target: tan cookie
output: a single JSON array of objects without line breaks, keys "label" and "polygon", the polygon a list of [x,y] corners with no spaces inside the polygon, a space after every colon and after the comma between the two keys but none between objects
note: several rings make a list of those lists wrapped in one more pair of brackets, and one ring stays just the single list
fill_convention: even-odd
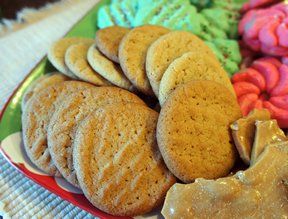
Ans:
[{"label": "tan cookie", "polygon": [[64,75],[57,73],[49,73],[40,77],[31,83],[23,95],[22,101],[21,104],[22,111],[24,110],[25,106],[28,101],[33,95],[38,93],[42,90],[50,86],[64,81],[69,80],[69,78]]},{"label": "tan cookie", "polygon": [[201,178],[212,179],[222,177],[228,174],[236,159],[236,149],[233,143],[229,127],[231,123],[241,117],[241,112],[236,99],[230,91],[224,86],[218,83],[211,81],[192,81],[178,87],[169,97],[162,108],[160,114],[157,127],[157,141],[162,155],[167,166],[172,173],[182,181],[187,183],[192,182],[197,178]]},{"label": "tan cookie", "polygon": [[65,63],[65,54],[68,47],[74,44],[81,43],[87,43],[89,44],[94,42],[94,40],[92,39],[76,37],[70,37],[66,38],[63,38],[53,43],[51,47],[49,48],[47,56],[49,60],[56,69],[62,73],[72,78],[76,78],[74,74],[69,70]]},{"label": "tan cookie", "polygon": [[181,31],[173,31],[157,39],[149,48],[147,53],[146,66],[146,72],[151,85],[154,92],[158,98],[159,92],[159,88],[161,79],[164,73],[168,67],[174,60],[182,55],[187,52],[192,51],[201,53],[201,54],[210,56],[215,58],[214,54],[207,45],[203,41],[193,34],[189,32]]},{"label": "tan cookie", "polygon": [[96,44],[97,48],[107,57],[111,60],[117,63],[119,63],[118,52],[120,42],[124,36],[125,34],[129,32],[129,29],[127,28],[122,27],[118,26],[112,26],[105,28],[101,29],[96,32],[96,38],[95,36]]},{"label": "tan cookie", "polygon": [[129,33],[125,35],[120,44],[119,51],[119,56],[120,64],[125,74],[135,87],[142,92],[148,95],[154,95],[148,79],[146,75],[145,64],[147,51],[150,45],[157,39],[161,36],[169,32],[169,29],[160,26],[148,25],[133,28]]},{"label": "tan cookie", "polygon": [[58,83],[47,88],[34,95],[28,102],[22,114],[22,124],[23,140],[25,149],[28,156],[35,165],[45,172],[51,175],[56,175],[58,172],[51,158],[50,153],[48,149],[47,142],[47,128],[51,118],[54,112],[61,104],[64,99],[70,94],[75,92],[76,93],[80,92],[81,90],[93,87],[93,86],[87,83],[75,81],[68,81],[66,82]]},{"label": "tan cookie", "polygon": [[92,83],[99,86],[107,85],[111,84],[109,82],[96,72],[93,69],[89,64],[87,60],[87,54],[89,47],[94,43],[92,42],[90,43],[79,43],[71,45],[66,51],[65,56],[65,63],[71,72],[75,75],[80,79],[84,81]]},{"label": "tan cookie", "polygon": [[121,102],[126,103],[136,103],[145,105],[143,101],[135,95],[123,89],[112,87],[95,87],[93,88],[84,90],[76,94],[71,94],[74,96],[66,99],[62,104],[54,113],[50,121],[48,128],[48,147],[54,162],[57,168],[65,179],[75,186],[79,187],[73,164],[72,154],[76,128],[81,121],[91,113],[97,110],[98,108],[107,104],[112,104]]},{"label": "tan cookie", "polygon": [[77,131],[73,153],[74,165],[79,183],[85,195],[92,204],[98,208],[106,212],[114,215],[131,216],[143,214],[148,212],[163,202],[166,192],[174,184],[175,179],[167,169],[158,150],[155,133],[158,116],[159,114],[145,106],[137,104],[122,104],[107,105],[99,109],[84,120],[80,125]]},{"label": "tan cookie", "polygon": [[130,82],[124,74],[122,70],[118,64],[114,63],[98,51],[95,44],[89,48],[87,56],[88,61],[92,68],[111,83],[121,88],[123,88],[129,90],[133,90],[132,84]]},{"label": "tan cookie", "polygon": [[188,52],[173,61],[169,66],[163,75],[160,83],[159,94],[159,101],[162,106],[166,100],[173,90],[174,90],[180,85],[188,82],[194,80],[209,80],[217,82],[222,84],[225,86],[235,95],[234,89],[227,74],[221,66],[221,64],[215,59],[209,56],[196,52]]}]

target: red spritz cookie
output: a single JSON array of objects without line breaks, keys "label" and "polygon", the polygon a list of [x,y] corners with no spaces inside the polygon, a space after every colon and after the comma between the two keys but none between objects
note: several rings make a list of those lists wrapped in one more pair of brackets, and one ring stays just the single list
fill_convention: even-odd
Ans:
[{"label": "red spritz cookie", "polygon": [[242,113],[245,117],[252,109],[260,109],[265,108],[269,110],[272,118],[277,120],[280,127],[283,128],[288,128],[288,65],[281,63],[278,59],[270,57],[264,57],[254,61],[251,66],[243,71],[236,74],[232,77],[232,81],[238,100]]},{"label": "red spritz cookie", "polygon": [[238,27],[239,34],[243,36],[243,41],[253,50],[257,52],[261,52],[268,55],[277,56],[287,56],[288,54],[288,4],[282,3],[273,6],[266,9],[251,10],[246,13],[241,20]]}]

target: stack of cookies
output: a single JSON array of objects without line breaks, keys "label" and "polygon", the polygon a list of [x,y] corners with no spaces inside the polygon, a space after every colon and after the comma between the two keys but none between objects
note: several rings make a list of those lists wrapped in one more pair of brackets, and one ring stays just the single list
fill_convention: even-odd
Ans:
[{"label": "stack of cookies", "polygon": [[[23,99],[23,112],[22,117],[23,139],[26,152],[33,163],[39,168],[50,175],[62,176],[69,182],[75,186],[81,188],[89,201],[98,208],[108,213],[116,215],[139,215],[149,212],[163,202],[167,191],[175,182],[175,178],[169,171],[164,163],[156,142],[156,128],[158,117],[158,113],[147,107],[141,99],[132,93],[123,89],[109,86],[98,87],[84,82],[76,81],[70,81],[58,74],[53,74],[47,77],[38,79],[37,86],[31,87],[26,93]],[[56,83],[51,84],[51,80]],[[46,83],[50,85],[45,87]]]},{"label": "stack of cookies", "polygon": [[[175,182],[177,178],[185,183],[192,182],[198,177],[213,179],[227,175],[233,166],[236,159],[236,152],[228,125],[242,117],[233,88],[227,75],[211,51],[202,40],[190,33],[183,31],[172,31],[160,26],[146,25],[131,29],[115,26],[99,30],[96,34],[96,40],[81,38],[64,38],[53,44],[48,54],[49,61],[63,74],[55,73],[41,77],[26,91],[22,104],[22,119],[24,143],[26,151],[32,162],[49,175],[62,176],[73,185],[82,189],[88,200],[96,207],[110,214],[132,216],[149,212],[163,202],[167,191]],[[151,97],[157,97],[161,106],[159,118],[158,113],[151,109],[137,96],[135,91]]]}]

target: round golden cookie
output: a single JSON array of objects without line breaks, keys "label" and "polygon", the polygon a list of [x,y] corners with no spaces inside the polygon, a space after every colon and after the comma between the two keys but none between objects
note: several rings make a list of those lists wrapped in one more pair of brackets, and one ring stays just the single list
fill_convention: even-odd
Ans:
[{"label": "round golden cookie", "polygon": [[148,95],[154,95],[148,79],[146,75],[145,64],[147,51],[150,45],[157,39],[161,36],[169,32],[169,29],[160,26],[152,25],[146,25],[138,27],[133,29],[127,34],[125,36],[122,40],[119,47],[119,56],[120,64],[124,72],[127,77],[136,88],[142,92]]},{"label": "round golden cookie", "polygon": [[23,111],[24,109],[24,108],[29,99],[35,94],[39,93],[42,90],[50,86],[64,81],[69,80],[69,78],[62,74],[58,73],[54,72],[56,73],[49,73],[42,76],[37,79],[31,83],[26,91],[24,92],[23,97],[21,103],[21,107]]},{"label": "round golden cookie", "polygon": [[133,86],[124,74],[122,70],[119,65],[111,61],[98,51],[95,44],[93,44],[89,49],[87,54],[87,58],[89,63],[93,69],[110,82],[115,85],[121,88],[123,88],[129,90],[133,90]]},{"label": "round golden cookie", "polygon": [[236,150],[230,132],[229,125],[234,121],[241,117],[241,112],[235,97],[226,87],[216,82],[215,81],[192,81],[178,87],[169,97],[163,106],[161,110],[157,126],[157,141],[162,155],[167,166],[172,173],[183,182],[188,183],[192,182],[197,178],[213,179],[227,175],[233,166],[236,159]]},{"label": "round golden cookie", "polygon": [[58,172],[51,158],[50,153],[48,149],[47,142],[47,128],[51,118],[55,110],[60,106],[62,102],[69,94],[73,93],[77,93],[85,89],[93,87],[93,86],[85,82],[71,81],[64,82],[58,83],[47,88],[34,95],[27,103],[22,114],[22,128],[24,147],[28,156],[33,163],[39,168],[48,174],[52,175],[56,175]]},{"label": "round golden cookie", "polygon": [[82,122],[77,130],[73,153],[73,160],[80,186],[88,200],[96,207],[110,214],[122,216],[131,216],[143,214],[148,212],[163,202],[167,190],[175,183],[175,179],[166,167],[163,161],[156,142],[156,125],[158,117],[158,113],[145,106],[137,104],[123,104],[123,103],[107,105],[99,109],[88,117]]},{"label": "round golden cookie", "polygon": [[119,63],[118,52],[120,42],[124,36],[125,34],[129,32],[129,29],[124,27],[118,26],[109,26],[111,27],[104,28],[97,31],[96,34],[95,41],[96,39],[96,45],[100,52],[101,52],[107,57],[111,60],[117,63]]},{"label": "round golden cookie", "polygon": [[181,31],[173,31],[158,38],[149,48],[147,53],[146,62],[146,72],[151,85],[154,92],[157,97],[159,96],[159,88],[161,79],[164,73],[168,67],[174,60],[182,55],[187,52],[191,51],[198,52],[204,55],[210,56],[214,58],[215,57],[211,49],[199,38],[193,34],[189,32]]},{"label": "round golden cookie", "polygon": [[49,48],[47,56],[49,60],[56,69],[62,73],[72,78],[76,78],[74,74],[69,70],[65,63],[65,54],[68,47],[74,44],[81,43],[87,43],[89,44],[94,42],[94,40],[92,39],[76,37],[66,37],[68,38],[63,38],[53,43],[51,47]]},{"label": "round golden cookie", "polygon": [[221,66],[221,64],[215,59],[202,53],[194,52],[188,52],[177,58],[171,63],[163,75],[160,83],[159,92],[159,101],[162,106],[166,100],[173,90],[174,90],[179,86],[193,80],[209,80],[217,82],[225,86],[235,95],[234,89],[227,74]]},{"label": "round golden cookie", "polygon": [[48,128],[48,147],[54,163],[61,174],[65,179],[78,188],[79,186],[74,168],[72,154],[76,130],[80,122],[90,114],[98,109],[98,108],[107,104],[113,104],[121,102],[126,103],[135,103],[145,105],[143,101],[140,98],[126,90],[114,87],[96,87],[84,90],[67,98],[62,104],[54,113],[50,121]]},{"label": "round golden cookie", "polygon": [[84,81],[89,82],[98,86],[109,85],[110,83],[100,75],[96,72],[93,69],[89,64],[87,60],[87,54],[89,47],[94,43],[92,42],[90,43],[79,43],[71,45],[66,51],[65,56],[65,63],[71,72],[75,75],[80,79]]}]

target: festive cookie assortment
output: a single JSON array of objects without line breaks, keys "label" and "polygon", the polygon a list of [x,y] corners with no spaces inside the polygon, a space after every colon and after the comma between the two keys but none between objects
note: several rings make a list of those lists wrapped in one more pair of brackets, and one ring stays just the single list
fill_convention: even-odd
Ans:
[{"label": "festive cookie assortment", "polygon": [[95,33],[95,38],[66,37],[55,42],[48,51],[48,59],[58,72],[44,75],[31,84],[22,99],[22,124],[24,148],[29,158],[39,169],[52,176],[62,177],[74,186],[82,190],[85,196],[96,208],[114,216],[135,216],[148,213],[160,207],[165,218],[240,218],[253,217],[276,218],[288,216],[287,187],[288,177],[288,141],[282,129],[288,127],[288,64],[287,24],[288,6],[285,2],[265,1],[209,1],[168,0],[154,1],[124,0],[115,1],[101,7],[97,21],[100,29]]}]

